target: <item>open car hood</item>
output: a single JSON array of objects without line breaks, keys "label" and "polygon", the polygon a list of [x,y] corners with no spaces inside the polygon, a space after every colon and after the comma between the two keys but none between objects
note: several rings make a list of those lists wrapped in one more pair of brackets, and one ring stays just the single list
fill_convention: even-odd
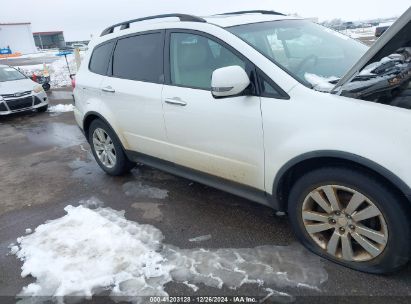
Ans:
[{"label": "open car hood", "polygon": [[373,63],[381,61],[382,63],[384,58],[396,53],[399,49],[404,48],[408,49],[411,48],[411,6],[374,44],[360,59],[345,75],[345,76],[340,79],[332,90],[332,93],[340,95],[345,85],[349,83],[360,74],[363,69]]}]

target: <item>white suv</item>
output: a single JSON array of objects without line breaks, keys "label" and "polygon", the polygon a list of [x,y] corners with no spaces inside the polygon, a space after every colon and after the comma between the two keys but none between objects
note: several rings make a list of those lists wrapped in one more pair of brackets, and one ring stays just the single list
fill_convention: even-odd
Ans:
[{"label": "white suv", "polygon": [[410,9],[370,49],[355,40],[311,22],[269,11],[251,11],[231,13],[203,18],[179,14],[163,15],[127,21],[107,28],[92,44],[76,77],[75,98],[75,118],[88,139],[97,162],[107,174],[118,175],[128,172],[134,162],[140,162],[238,195],[288,213],[296,235],[307,248],[324,257],[351,268],[374,273],[391,272],[406,264],[410,257],[411,221],[411,117],[410,70],[411,58]]}]

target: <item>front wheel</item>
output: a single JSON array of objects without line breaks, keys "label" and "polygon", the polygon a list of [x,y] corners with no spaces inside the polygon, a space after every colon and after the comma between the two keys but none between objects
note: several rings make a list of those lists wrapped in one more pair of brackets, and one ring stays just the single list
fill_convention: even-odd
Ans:
[{"label": "front wheel", "polygon": [[48,105],[47,105],[37,108],[37,112],[46,112],[48,109]]},{"label": "front wheel", "polygon": [[99,165],[107,174],[115,176],[123,175],[128,172],[129,172],[133,165],[127,158],[124,152],[120,142],[113,130],[105,123],[97,118],[91,124],[89,130],[89,141],[94,157]]},{"label": "front wheel", "polygon": [[383,183],[367,174],[345,168],[323,168],[308,173],[301,177],[294,185],[290,193],[288,209],[292,225],[296,235],[307,248],[317,254],[335,262],[354,269],[371,273],[386,273],[395,271],[405,265],[410,257],[411,248],[409,240],[411,236],[409,219],[410,215],[409,210],[397,196]]}]

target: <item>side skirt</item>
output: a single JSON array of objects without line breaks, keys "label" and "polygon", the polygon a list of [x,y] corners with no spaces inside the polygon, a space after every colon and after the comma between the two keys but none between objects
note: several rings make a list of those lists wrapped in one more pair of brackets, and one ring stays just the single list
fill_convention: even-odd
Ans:
[{"label": "side skirt", "polygon": [[224,179],[195,170],[167,161],[133,151],[126,150],[126,155],[131,161],[138,162],[143,164],[169,173],[178,176],[224,191],[250,200],[267,206],[277,210],[278,204],[276,204],[266,192],[261,190]]}]

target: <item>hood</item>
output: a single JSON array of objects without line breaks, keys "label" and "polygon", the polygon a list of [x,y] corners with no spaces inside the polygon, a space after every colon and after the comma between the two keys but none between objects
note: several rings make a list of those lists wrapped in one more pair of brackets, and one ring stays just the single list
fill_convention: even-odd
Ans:
[{"label": "hood", "polygon": [[369,65],[377,62],[386,63],[387,59],[384,59],[397,52],[399,49],[411,47],[411,6],[394,24],[387,29],[387,30],[374,44],[360,59],[336,84],[332,91],[334,93],[339,94],[345,85],[353,80],[365,68],[369,69]]},{"label": "hood", "polygon": [[0,82],[0,95],[5,94],[11,94],[28,91],[32,91],[36,85],[39,85],[33,81],[29,79],[19,79],[21,80],[16,80],[10,81]]}]

